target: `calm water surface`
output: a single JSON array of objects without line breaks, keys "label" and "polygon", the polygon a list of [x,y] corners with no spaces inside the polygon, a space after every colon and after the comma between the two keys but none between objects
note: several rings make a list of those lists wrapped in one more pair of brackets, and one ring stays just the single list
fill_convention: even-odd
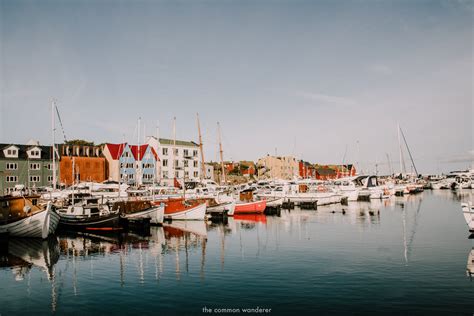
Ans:
[{"label": "calm water surface", "polygon": [[394,197],[386,201],[357,202],[353,204],[321,207],[317,210],[282,210],[281,216],[247,216],[232,218],[226,225],[200,222],[175,222],[164,227],[153,227],[151,236],[145,237],[131,234],[119,236],[72,236],[60,235],[47,241],[20,239],[11,239],[1,245],[0,262],[0,311],[1,316],[15,314],[163,314],[203,314],[203,309],[228,309],[224,315],[243,314],[243,309],[257,307],[271,309],[270,314],[457,314],[472,315],[474,311],[474,283],[467,274],[468,258],[474,245],[460,210],[460,201],[473,199],[473,190],[461,194],[448,191],[426,192],[416,196]]}]

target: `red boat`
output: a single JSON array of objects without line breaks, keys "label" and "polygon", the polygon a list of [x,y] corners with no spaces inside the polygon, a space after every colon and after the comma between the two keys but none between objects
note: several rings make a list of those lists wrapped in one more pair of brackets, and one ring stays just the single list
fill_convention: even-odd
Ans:
[{"label": "red boat", "polygon": [[163,202],[165,203],[164,217],[165,219],[188,220],[205,220],[206,205],[205,203],[201,203],[198,201],[194,201],[190,200],[186,201],[182,198],[175,198],[162,201],[157,201],[153,202],[156,206]]},{"label": "red boat", "polygon": [[235,208],[234,214],[258,214],[263,213],[266,207],[266,200],[261,200],[259,201],[253,201],[241,203],[236,203]]}]

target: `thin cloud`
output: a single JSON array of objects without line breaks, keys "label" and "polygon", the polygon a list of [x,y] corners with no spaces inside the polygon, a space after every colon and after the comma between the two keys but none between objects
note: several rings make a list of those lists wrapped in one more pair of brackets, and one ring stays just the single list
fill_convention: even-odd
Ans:
[{"label": "thin cloud", "polygon": [[345,97],[335,96],[319,93],[315,93],[301,92],[301,91],[296,93],[296,95],[305,99],[312,101],[318,102],[322,102],[326,104],[340,105],[345,106],[353,106],[358,104],[355,100],[348,98]]},{"label": "thin cloud", "polygon": [[389,75],[393,73],[392,69],[388,66],[384,64],[374,64],[369,67],[370,71],[374,72],[375,73],[385,75]]}]

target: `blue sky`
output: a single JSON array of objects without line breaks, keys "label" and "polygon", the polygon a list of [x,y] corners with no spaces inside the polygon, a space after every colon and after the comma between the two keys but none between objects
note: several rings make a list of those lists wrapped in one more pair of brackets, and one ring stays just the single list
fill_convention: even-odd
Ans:
[{"label": "blue sky", "polygon": [[67,137],[103,142],[137,141],[136,124],[140,116],[148,134],[155,134],[158,123],[161,137],[172,137],[172,117],[177,116],[177,138],[197,140],[196,111],[200,114],[207,160],[217,160],[217,121],[221,121],[225,159],[255,159],[267,154],[292,155],[312,162],[339,163],[344,159],[350,162],[360,161],[364,169],[372,168],[377,160],[382,171],[388,170],[386,154],[390,156],[395,169],[398,163],[397,121],[401,124],[421,173],[467,167],[474,147],[473,74],[473,1],[76,1],[22,1],[0,0],[0,103],[0,142],[25,142],[32,137],[45,144],[50,144],[50,99],[56,97]]}]

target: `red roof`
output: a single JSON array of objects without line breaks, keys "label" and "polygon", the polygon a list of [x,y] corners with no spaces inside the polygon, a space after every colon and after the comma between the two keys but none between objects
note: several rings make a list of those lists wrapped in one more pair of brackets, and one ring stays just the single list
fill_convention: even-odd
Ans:
[{"label": "red roof", "polygon": [[[140,157],[140,160],[142,160],[146,152],[149,145],[147,144],[143,144],[145,145],[140,145],[140,147],[136,145],[131,145],[130,147],[135,160],[138,160],[138,153]],[[152,154],[154,155],[156,160],[159,160],[158,156],[155,150],[150,146]],[[139,147],[139,151],[138,149]]]},{"label": "red roof", "polygon": [[112,159],[117,160],[119,159],[122,154],[124,149],[127,145],[127,143],[115,144],[111,144],[107,143],[106,146],[108,149],[112,157]]}]

